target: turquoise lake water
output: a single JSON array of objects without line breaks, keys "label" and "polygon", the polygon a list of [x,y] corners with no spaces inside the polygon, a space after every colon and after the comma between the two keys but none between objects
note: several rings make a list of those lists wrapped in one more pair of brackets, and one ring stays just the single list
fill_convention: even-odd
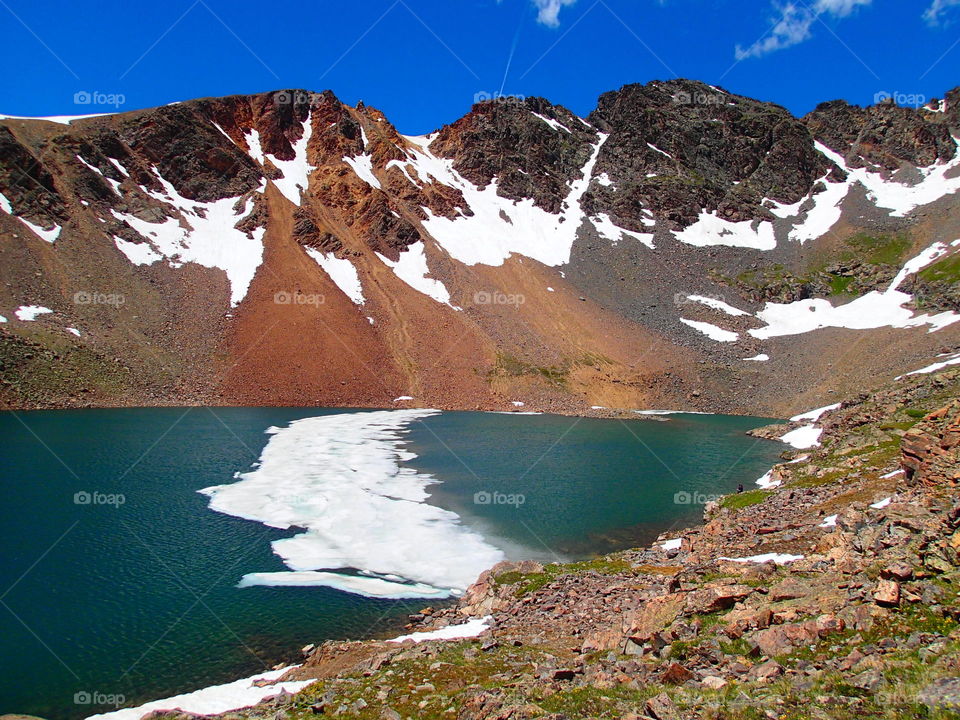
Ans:
[{"label": "turquoise lake water", "polygon": [[[269,543],[296,534],[212,511],[199,489],[233,482],[234,473],[250,471],[271,436],[264,431],[299,419],[354,411],[296,408],[167,408],[0,413],[3,447],[0,462],[0,678],[0,713],[17,712],[68,720],[110,710],[110,706],[75,703],[77,693],[122,696],[129,706],[254,674],[278,662],[298,659],[298,648],[310,642],[398,633],[406,615],[427,604],[421,599],[388,600],[363,597],[324,587],[236,587],[243,574],[287,570]],[[445,411],[410,424],[405,448],[419,455],[408,465],[441,481],[429,488],[431,503],[459,514],[462,523],[513,558],[572,559],[648,542],[660,533],[699,521],[704,498],[751,485],[774,462],[784,446],[747,437],[744,432],[770,420],[727,416],[673,415],[665,421],[626,421]]]}]

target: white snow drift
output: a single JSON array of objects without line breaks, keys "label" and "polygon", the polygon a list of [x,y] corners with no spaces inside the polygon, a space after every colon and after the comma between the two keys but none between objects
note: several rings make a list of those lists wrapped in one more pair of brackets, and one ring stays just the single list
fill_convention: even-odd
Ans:
[{"label": "white snow drift", "polygon": [[231,305],[236,306],[242,301],[263,258],[263,228],[256,228],[249,236],[234,226],[252,211],[253,199],[248,199],[239,213],[233,210],[239,198],[235,197],[204,203],[185,198],[154,168],[154,173],[165,190],[161,193],[144,188],[144,192],[163,203],[173,206],[179,213],[183,221],[171,216],[162,223],[147,222],[131,214],[110,210],[115,217],[126,222],[149,242],[148,246],[114,238],[115,245],[136,265],[148,265],[165,258],[171,267],[179,267],[188,262],[224,270],[231,285]]}]

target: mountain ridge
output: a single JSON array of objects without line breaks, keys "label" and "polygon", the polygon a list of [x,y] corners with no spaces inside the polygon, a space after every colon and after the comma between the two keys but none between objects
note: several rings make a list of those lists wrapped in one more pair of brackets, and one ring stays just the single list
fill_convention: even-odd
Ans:
[{"label": "mountain ridge", "polygon": [[[375,107],[343,105],[333,93],[295,90],[188,101],[162,107],[64,122],[0,119],[0,271],[1,403],[8,408],[123,404],[310,404],[508,409],[523,401],[529,409],[583,413],[661,406],[767,414],[784,413],[860,389],[860,379],[898,375],[957,345],[954,240],[960,237],[957,90],[919,109],[826,102],[801,119],[778,107],[691,80],[631,84],[604,94],[586,119],[542,98],[499,98],[476,104],[465,116],[425,137],[404,137]],[[803,301],[823,310],[824,329],[799,333],[770,317],[799,313]],[[890,321],[877,325],[842,318],[853,301]],[[849,342],[877,349],[863,369],[846,356]],[[52,310],[25,322],[15,309],[32,306]],[[936,254],[900,278],[904,264],[926,252]],[[829,364],[842,364],[839,378],[824,378]]]}]

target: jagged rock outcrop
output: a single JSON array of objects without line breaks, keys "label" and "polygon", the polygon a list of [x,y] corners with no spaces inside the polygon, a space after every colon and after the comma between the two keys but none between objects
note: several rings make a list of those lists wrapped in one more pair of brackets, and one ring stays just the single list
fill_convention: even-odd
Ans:
[{"label": "jagged rock outcrop", "polygon": [[955,157],[958,147],[951,134],[957,134],[959,126],[953,118],[924,108],[914,109],[887,102],[864,108],[839,100],[820,104],[802,120],[812,135],[827,146],[845,157],[850,167],[862,167],[892,173],[909,166],[926,167]]},{"label": "jagged rock outcrop", "polygon": [[600,96],[597,108],[587,119],[610,135],[598,157],[596,173],[606,173],[612,184],[605,188],[593,188],[588,207],[609,212],[617,219],[637,219],[639,208],[652,208],[655,215],[682,227],[691,224],[705,209],[733,222],[771,217],[762,207],[766,198],[789,204],[804,198],[830,167],[814,147],[812,136],[803,124],[782,107],[745,98],[705,84],[682,80],[629,86]]}]

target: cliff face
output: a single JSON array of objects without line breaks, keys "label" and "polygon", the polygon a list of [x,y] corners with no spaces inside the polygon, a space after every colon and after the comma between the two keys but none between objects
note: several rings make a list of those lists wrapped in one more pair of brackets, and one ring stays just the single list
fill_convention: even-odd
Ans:
[{"label": "cliff face", "polygon": [[681,80],[628,86],[603,95],[585,120],[546,100],[501,98],[475,105],[465,117],[424,138],[402,136],[376,108],[344,106],[332,93],[297,90],[191,101],[153,109],[66,121],[0,119],[0,365],[0,401],[8,408],[196,402],[391,406],[400,395],[440,407],[531,408],[560,411],[662,406],[777,414],[808,407],[875,377],[892,377],[957,344],[955,241],[960,237],[956,91],[923,109],[825,103],[805,117],[698,82]]}]

